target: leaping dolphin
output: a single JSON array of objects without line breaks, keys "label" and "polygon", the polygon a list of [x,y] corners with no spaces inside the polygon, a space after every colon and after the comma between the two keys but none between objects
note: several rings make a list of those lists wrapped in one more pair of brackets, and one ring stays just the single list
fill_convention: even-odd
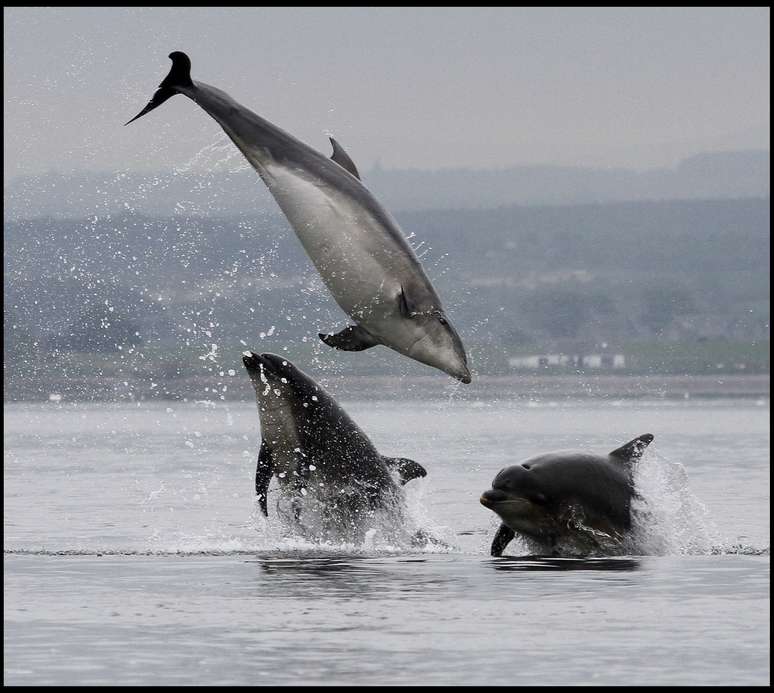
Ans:
[{"label": "leaping dolphin", "polygon": [[243,353],[243,362],[256,392],[262,439],[256,470],[255,487],[261,512],[268,517],[267,494],[272,477],[278,478],[281,501],[277,508],[297,530],[323,538],[362,541],[364,534],[375,522],[400,532],[404,528],[402,484],[427,474],[421,465],[409,459],[381,456],[366,435],[328,393],[310,377],[283,357],[267,353],[260,355],[249,351]]},{"label": "leaping dolphin", "polygon": [[338,142],[330,137],[334,152],[330,159],[233,100],[218,88],[190,79],[191,61],[185,53],[171,52],[172,68],[147,105],[129,123],[146,114],[177,93],[188,96],[216,120],[261,177],[283,211],[338,304],[356,322],[335,334],[319,334],[324,343],[341,350],[359,351],[381,344],[409,357],[443,371],[467,384],[472,380],[462,341],[447,317],[437,294],[396,222],[360,181],[357,168]]},{"label": "leaping dolphin", "polygon": [[480,503],[500,516],[502,523],[494,538],[490,553],[498,557],[517,533],[551,553],[614,553],[620,549],[631,526],[631,500],[637,496],[633,482],[633,467],[654,438],[653,434],[643,434],[603,457],[582,452],[564,451],[542,454],[501,470],[492,482],[492,488],[481,495]]}]

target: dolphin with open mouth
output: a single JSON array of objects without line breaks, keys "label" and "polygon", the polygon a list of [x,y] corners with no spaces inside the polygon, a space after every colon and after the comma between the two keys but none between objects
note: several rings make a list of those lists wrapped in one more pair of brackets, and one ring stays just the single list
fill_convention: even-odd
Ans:
[{"label": "dolphin with open mouth", "polygon": [[185,53],[171,52],[172,68],[147,105],[129,123],[145,115],[176,94],[188,96],[216,120],[262,178],[282,210],[336,301],[355,323],[334,334],[319,334],[323,342],[340,350],[359,351],[381,344],[413,359],[439,369],[467,384],[472,380],[463,343],[448,318],[436,292],[396,222],[360,181],[358,170],[339,143],[331,138],[334,153],[330,159],[240,104],[218,88],[190,79],[191,61]]}]

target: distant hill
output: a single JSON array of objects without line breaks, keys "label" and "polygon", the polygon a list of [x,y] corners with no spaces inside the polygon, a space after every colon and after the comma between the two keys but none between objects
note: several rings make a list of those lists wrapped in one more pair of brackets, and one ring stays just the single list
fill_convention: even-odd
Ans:
[{"label": "distant hill", "polygon": [[605,169],[547,166],[521,166],[498,170],[473,170],[465,169],[433,171],[387,170],[378,169],[368,172],[368,184],[384,201],[401,210],[461,208],[489,208],[504,205],[562,205],[626,201],[725,198],[765,197],[770,195],[770,155],[768,151],[739,151],[733,152],[703,153],[681,161],[676,168],[639,171],[627,169]]},{"label": "distant hill", "polygon": [[[548,166],[522,166],[493,170],[454,169],[432,170],[394,170],[374,168],[362,175],[364,182],[391,211],[491,208],[512,205],[566,205],[625,201],[765,197],[770,196],[770,152],[756,150],[702,153],[682,161],[674,168],[644,170]],[[247,164],[236,170],[203,173],[181,172],[148,174],[110,173],[88,173],[69,175],[54,173],[11,180],[5,187],[5,219],[12,220],[41,217],[72,218],[131,212],[149,215],[222,216],[237,214],[275,213],[278,207]]]},{"label": "distant hill", "polygon": [[[636,202],[545,207],[509,206],[496,209],[415,211],[396,214],[464,340],[478,374],[507,373],[509,356],[569,349],[597,353],[603,344],[627,356],[627,365],[637,372],[767,372],[770,323],[770,202],[762,199]],[[349,321],[332,299],[284,217],[278,213],[222,217],[176,215],[160,217],[126,213],[68,220],[38,219],[4,222],[4,350],[7,396],[26,397],[50,387],[52,372],[72,389],[110,385],[126,389],[140,377],[149,396],[185,378],[227,378],[228,371],[241,372],[239,353],[247,348],[293,354],[300,362],[348,373],[425,373],[427,369],[381,347],[340,358],[318,340],[317,332],[342,329]]]}]

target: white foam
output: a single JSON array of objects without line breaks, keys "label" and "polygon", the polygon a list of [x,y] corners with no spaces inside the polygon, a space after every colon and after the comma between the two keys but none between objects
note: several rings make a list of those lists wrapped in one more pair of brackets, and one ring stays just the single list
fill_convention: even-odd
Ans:
[{"label": "white foam", "polygon": [[632,535],[633,545],[629,547],[633,553],[653,555],[710,554],[719,542],[719,533],[706,508],[690,489],[688,476],[682,464],[668,460],[654,451],[649,451],[638,464],[635,474],[635,485],[641,497],[632,503],[633,530]]}]

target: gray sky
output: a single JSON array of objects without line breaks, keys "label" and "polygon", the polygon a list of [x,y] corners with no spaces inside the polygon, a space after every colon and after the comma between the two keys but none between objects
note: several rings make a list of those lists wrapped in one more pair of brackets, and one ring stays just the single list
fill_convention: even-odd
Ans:
[{"label": "gray sky", "polygon": [[[367,170],[377,161],[394,168],[491,167],[535,163],[643,168],[665,165],[702,150],[769,147],[770,99],[770,10],[766,8],[547,8],[8,8],[4,9],[5,175],[12,176],[55,170],[152,170],[216,165],[233,154],[216,123],[185,97],[178,96],[127,128],[122,124],[141,110],[169,68],[168,52],[182,49],[193,59],[192,77],[222,88],[240,102],[326,153],[328,132],[340,139],[360,168]],[[222,165],[239,165],[238,156]]]}]

